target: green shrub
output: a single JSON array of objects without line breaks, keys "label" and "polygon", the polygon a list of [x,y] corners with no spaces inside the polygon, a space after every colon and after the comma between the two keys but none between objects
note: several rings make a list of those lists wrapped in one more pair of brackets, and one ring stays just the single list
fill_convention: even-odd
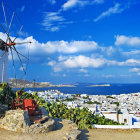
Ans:
[{"label": "green shrub", "polygon": [[106,96],[106,98],[109,98],[114,99],[114,97],[110,96]]},{"label": "green shrub", "polygon": [[16,96],[15,92],[11,89],[8,83],[7,82],[5,83],[0,83],[0,103],[2,104],[6,104],[10,107],[12,105],[12,101]]},{"label": "green shrub", "polygon": [[87,104],[95,104],[91,101],[86,101],[88,102],[84,102]]},{"label": "green shrub", "polygon": [[49,112],[49,116],[55,118],[68,119],[74,122],[78,125],[78,128],[82,129],[93,128],[93,124],[110,125],[119,125],[119,123],[112,121],[114,120],[107,119],[103,116],[94,115],[91,111],[87,108],[80,109],[79,107],[75,108],[68,108],[65,103],[59,102],[59,103],[52,101],[54,102],[50,103],[46,101],[42,98],[41,98],[35,93],[32,95],[26,95],[29,93],[27,93],[22,96],[28,97],[32,96],[37,102],[40,107],[44,107]]},{"label": "green shrub", "polygon": [[93,104],[95,104],[99,105],[100,103],[101,102],[94,101]]}]

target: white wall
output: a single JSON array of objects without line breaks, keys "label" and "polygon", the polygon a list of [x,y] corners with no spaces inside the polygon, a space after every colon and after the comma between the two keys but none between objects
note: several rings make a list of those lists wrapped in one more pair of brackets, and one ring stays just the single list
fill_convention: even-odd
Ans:
[{"label": "white wall", "polygon": [[[2,82],[3,63],[4,64],[4,74],[3,75],[5,75],[3,76],[3,82],[6,82],[7,81],[8,82],[9,75],[8,75],[8,52],[7,51],[5,55],[3,55],[4,51],[0,50],[0,82]],[[2,55],[3,55],[3,56]]]},{"label": "white wall", "polygon": [[103,114],[105,117],[106,118],[116,121],[117,121],[117,114],[113,113],[115,114]]},{"label": "white wall", "polygon": [[123,125],[94,125],[93,124],[94,128],[99,128],[112,129],[140,129],[140,125],[133,125],[129,126]]},{"label": "white wall", "polygon": [[[124,123],[125,118],[127,121],[128,122],[124,124],[131,125],[132,125],[132,115],[130,114],[119,114],[119,123]],[[106,118],[113,120],[117,122],[117,114],[116,113],[104,114],[103,112],[103,114],[105,117]]]}]

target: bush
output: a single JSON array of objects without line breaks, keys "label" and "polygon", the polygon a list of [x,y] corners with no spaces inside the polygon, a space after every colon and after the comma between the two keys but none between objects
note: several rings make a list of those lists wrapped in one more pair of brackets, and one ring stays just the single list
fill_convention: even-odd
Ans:
[{"label": "bush", "polygon": [[47,109],[49,113],[49,116],[55,118],[68,119],[74,122],[78,125],[78,128],[82,129],[93,128],[93,124],[111,125],[119,125],[119,123],[112,121],[114,120],[107,119],[103,116],[100,116],[92,114],[92,112],[87,108],[80,109],[79,107],[75,108],[71,108],[69,109],[64,103],[60,102],[59,103],[52,101],[54,102],[50,103],[46,101],[42,98],[38,97],[37,93],[35,93],[32,95],[31,95],[27,93],[25,95],[25,92],[23,96],[28,97],[32,96],[37,102],[40,107],[43,107]]},{"label": "bush", "polygon": [[91,101],[86,101],[88,102],[84,102],[87,104],[95,104]]},{"label": "bush", "polygon": [[106,96],[106,98],[109,98],[114,99],[114,97],[110,96]]},{"label": "bush", "polygon": [[94,101],[93,104],[95,104],[99,105],[100,103],[101,102]]},{"label": "bush", "polygon": [[8,83],[7,82],[5,83],[0,83],[0,103],[2,104],[6,104],[10,107],[12,105],[12,101],[16,96],[15,92],[11,89]]}]

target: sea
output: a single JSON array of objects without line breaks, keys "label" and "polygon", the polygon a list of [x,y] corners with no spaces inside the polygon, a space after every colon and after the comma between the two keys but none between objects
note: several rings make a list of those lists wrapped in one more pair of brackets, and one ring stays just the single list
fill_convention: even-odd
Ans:
[{"label": "sea", "polygon": [[[35,88],[25,88],[24,91],[29,91],[29,90],[33,91],[37,91],[54,90],[58,90],[63,93],[66,94],[79,94],[96,95],[114,95],[125,94],[136,93],[140,92],[140,84],[110,84],[110,86],[103,86],[89,87],[87,84],[83,85],[85,84],[80,84],[73,87],[51,87],[37,88],[33,89]],[[17,89],[13,88],[15,89],[13,90],[19,90]]]}]

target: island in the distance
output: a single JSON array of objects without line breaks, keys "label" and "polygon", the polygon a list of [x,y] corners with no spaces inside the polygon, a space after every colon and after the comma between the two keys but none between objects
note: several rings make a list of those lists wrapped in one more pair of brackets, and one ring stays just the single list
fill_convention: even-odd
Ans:
[{"label": "island in the distance", "polygon": [[37,82],[31,81],[20,79],[9,79],[9,85],[13,88],[24,88],[22,87],[26,88],[30,88],[37,87],[35,88],[49,87],[76,87],[74,85],[64,84],[55,84],[57,85],[52,84],[49,82]]},{"label": "island in the distance", "polygon": [[112,85],[108,84],[102,84],[100,85],[92,85],[87,87],[108,87]]}]

